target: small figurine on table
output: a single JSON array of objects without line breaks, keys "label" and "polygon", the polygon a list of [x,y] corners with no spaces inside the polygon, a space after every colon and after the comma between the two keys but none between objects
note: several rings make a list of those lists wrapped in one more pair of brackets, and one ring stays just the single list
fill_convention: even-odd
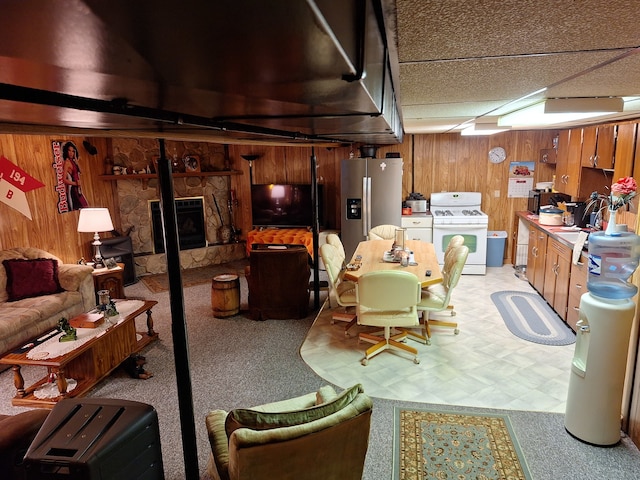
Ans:
[{"label": "small figurine on table", "polygon": [[141,379],[147,379],[152,377],[154,375],[152,373],[145,370],[144,366],[146,363],[146,358],[142,355],[131,355],[126,361],[124,367],[131,377]]},{"label": "small figurine on table", "polygon": [[73,341],[77,340],[77,336],[76,329],[70,325],[68,319],[62,316],[58,323],[58,328],[63,334],[59,339],[60,342]]},{"label": "small figurine on table", "polygon": [[109,303],[106,306],[105,310],[105,314],[110,317],[116,316],[120,313],[117,311],[115,302],[111,299]]}]

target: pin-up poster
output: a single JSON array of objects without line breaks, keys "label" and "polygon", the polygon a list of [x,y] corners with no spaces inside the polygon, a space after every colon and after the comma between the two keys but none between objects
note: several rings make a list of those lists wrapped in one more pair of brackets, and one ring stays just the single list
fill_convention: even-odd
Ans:
[{"label": "pin-up poster", "polygon": [[535,167],[535,161],[515,161],[510,163],[509,172],[508,197],[511,198],[517,198],[528,197],[529,192],[533,187],[533,183]]},{"label": "pin-up poster", "polygon": [[52,165],[56,174],[56,185],[55,189],[58,194],[57,208],[59,213],[64,213],[82,208],[87,207],[88,203],[83,192],[80,166],[79,161],[79,152],[74,142],[68,141],[64,142],[56,141],[52,141],[52,147],[54,160]]}]

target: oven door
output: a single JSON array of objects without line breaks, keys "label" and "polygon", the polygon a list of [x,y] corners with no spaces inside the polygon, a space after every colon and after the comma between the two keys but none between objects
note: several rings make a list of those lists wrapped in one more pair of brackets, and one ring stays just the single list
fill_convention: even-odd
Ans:
[{"label": "oven door", "polygon": [[434,223],[433,228],[433,243],[438,261],[441,266],[444,265],[444,253],[451,238],[456,235],[462,235],[465,239],[464,243],[469,249],[469,255],[462,274],[486,274],[487,225],[453,224],[438,225]]}]

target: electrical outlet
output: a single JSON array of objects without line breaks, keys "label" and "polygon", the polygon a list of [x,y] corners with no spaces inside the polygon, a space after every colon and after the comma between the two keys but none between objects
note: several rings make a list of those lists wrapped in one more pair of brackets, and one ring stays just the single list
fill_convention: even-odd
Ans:
[{"label": "electrical outlet", "polygon": [[499,198],[500,196],[500,190],[494,190],[494,196],[495,198]]}]

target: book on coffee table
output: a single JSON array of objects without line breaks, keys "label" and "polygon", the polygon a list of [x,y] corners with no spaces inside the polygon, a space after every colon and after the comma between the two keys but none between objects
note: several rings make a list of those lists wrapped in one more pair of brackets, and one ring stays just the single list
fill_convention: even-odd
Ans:
[{"label": "book on coffee table", "polygon": [[104,322],[104,313],[83,313],[69,320],[70,325],[75,328],[96,328]]}]

